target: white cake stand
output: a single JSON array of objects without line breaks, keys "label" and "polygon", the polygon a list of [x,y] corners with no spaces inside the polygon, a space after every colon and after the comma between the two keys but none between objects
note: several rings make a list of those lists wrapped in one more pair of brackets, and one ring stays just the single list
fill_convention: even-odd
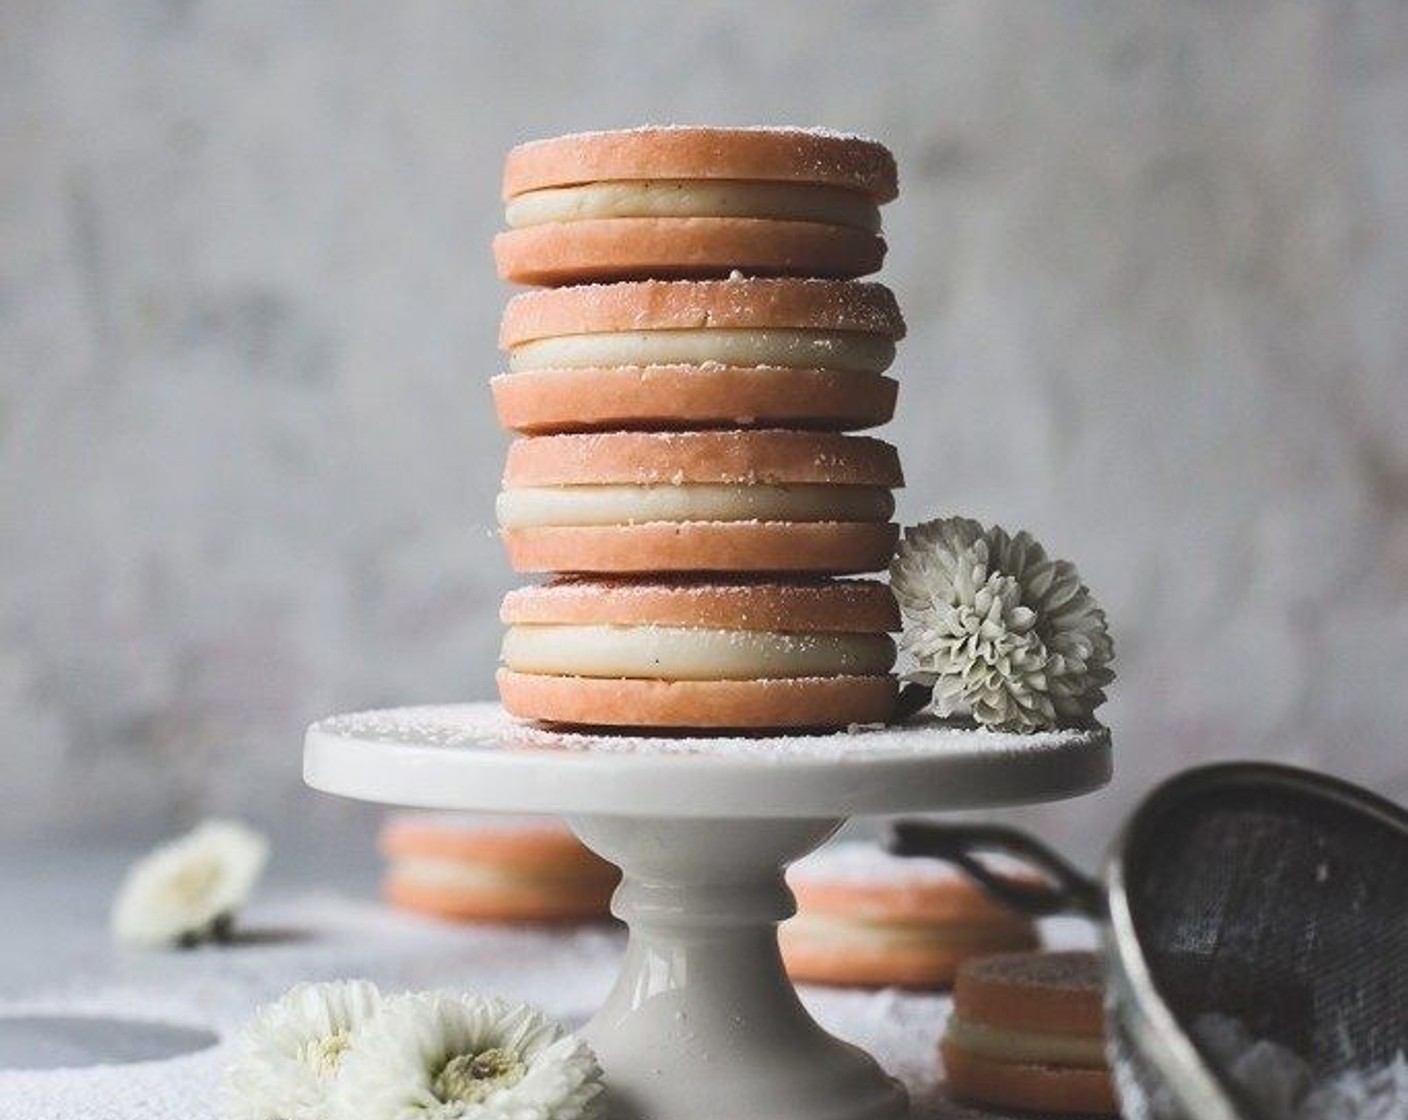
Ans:
[{"label": "white cake stand", "polygon": [[315,723],[307,733],[303,776],[316,789],[364,800],[417,807],[563,815],[585,843],[624,870],[612,909],[631,929],[622,973],[603,1007],[584,1029],[605,1070],[612,1120],[879,1120],[905,1115],[905,1092],[863,1052],[828,1035],[807,1015],[782,967],[775,926],[795,911],[782,869],[823,842],[850,815],[962,809],[1055,800],[1099,788],[1111,775],[1110,737],[1104,729],[1018,736],[946,727],[933,721],[819,736],[714,739],[558,734],[512,721],[496,703],[366,712]]}]

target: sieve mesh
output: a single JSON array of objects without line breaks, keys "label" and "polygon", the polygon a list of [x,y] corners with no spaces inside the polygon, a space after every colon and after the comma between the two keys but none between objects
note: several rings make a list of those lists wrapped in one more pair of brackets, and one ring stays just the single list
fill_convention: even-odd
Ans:
[{"label": "sieve mesh", "polygon": [[[1241,1116],[1254,1120],[1273,1120],[1273,1113],[1240,1085],[1226,1052],[1206,1045],[1198,1026],[1213,1015],[1239,1024],[1249,1038],[1285,1046],[1307,1064],[1315,1081],[1381,1065],[1408,1049],[1408,825],[1401,810],[1339,782],[1286,768],[1234,766],[1197,771],[1164,787],[1135,815],[1122,854],[1124,900],[1134,944],[1122,943],[1118,926],[1113,945],[1117,969],[1137,953],[1154,991]],[[1161,1078],[1138,1056],[1150,1046],[1121,1023],[1118,988],[1111,1040],[1127,1080],[1127,1108],[1133,1116],[1174,1117],[1193,1114],[1186,1099],[1178,1111],[1179,1085],[1166,1095],[1156,1091]]]}]

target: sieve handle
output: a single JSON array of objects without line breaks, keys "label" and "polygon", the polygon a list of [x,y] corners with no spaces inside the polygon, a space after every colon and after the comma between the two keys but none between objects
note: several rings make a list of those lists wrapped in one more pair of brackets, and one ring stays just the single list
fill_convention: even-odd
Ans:
[{"label": "sieve handle", "polygon": [[[941,824],[927,821],[895,821],[885,842],[886,849],[897,856],[926,856],[939,858],[958,865],[998,900],[1019,911],[1034,917],[1073,912],[1101,920],[1106,912],[1103,887],[1041,841],[1020,830],[1000,825]],[[1041,875],[1043,883],[1026,882],[992,870],[977,857],[981,852],[1000,853],[1029,866]]]}]

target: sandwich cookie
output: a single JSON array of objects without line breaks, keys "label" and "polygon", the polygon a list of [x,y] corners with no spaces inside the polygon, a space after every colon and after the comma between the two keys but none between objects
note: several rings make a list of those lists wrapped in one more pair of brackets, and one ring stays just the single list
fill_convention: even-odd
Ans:
[{"label": "sandwich cookie", "polygon": [[789,974],[797,981],[843,986],[925,989],[951,985],[959,965],[971,957],[1006,951],[1034,949],[1038,940],[1032,921],[998,904],[958,869],[936,859],[894,857],[871,843],[843,843],[826,848],[796,863],[787,874],[797,905],[797,915],[780,926],[779,941]]},{"label": "sandwich cookie", "polygon": [[896,651],[889,633],[899,629],[898,609],[888,586],[870,581],[703,582],[658,580],[642,581],[559,578],[544,585],[511,591],[502,602],[501,619],[508,625],[497,682],[505,709],[514,716],[556,724],[711,729],[778,729],[835,727],[888,720],[893,710],[897,687],[890,673]]},{"label": "sandwich cookie", "polygon": [[563,825],[548,820],[496,820],[490,824],[452,814],[405,814],[389,817],[380,834],[380,847],[388,863],[382,889],[387,900],[398,907],[440,918],[489,922],[561,922],[602,920],[609,917],[609,901],[620,876],[616,868],[589,850]]},{"label": "sandwich cookie", "polygon": [[954,1007],[941,1048],[950,1096],[970,1103],[1041,1112],[1118,1115],[1118,1105],[1104,1044],[1103,969],[1099,956],[1089,951],[1003,954],[969,961],[959,968],[954,991]]},{"label": "sandwich cookie", "polygon": [[524,293],[509,302],[501,326],[500,345],[508,354],[509,372],[492,379],[496,407],[503,427],[529,434],[620,428],[770,427],[851,430],[886,423],[893,414],[897,385],[884,375],[906,330],[893,294],[883,285],[850,281],[733,278],[719,281],[650,281],[581,286]]},{"label": "sandwich cookie", "polygon": [[632,130],[578,134],[527,143],[513,149],[506,159],[503,184],[507,230],[495,238],[494,251],[500,276],[522,284],[554,285],[618,279],[722,277],[736,269],[753,274],[855,278],[878,270],[885,256],[878,206],[897,196],[897,174],[892,154],[875,141],[824,132],[783,128],[646,127]]},{"label": "sandwich cookie", "polygon": [[729,572],[861,573],[887,568],[897,540],[891,488],[904,485],[897,454],[892,445],[872,438],[768,429],[714,432],[619,432],[546,436],[515,440],[509,450],[496,512],[512,565],[517,571],[587,573]]}]

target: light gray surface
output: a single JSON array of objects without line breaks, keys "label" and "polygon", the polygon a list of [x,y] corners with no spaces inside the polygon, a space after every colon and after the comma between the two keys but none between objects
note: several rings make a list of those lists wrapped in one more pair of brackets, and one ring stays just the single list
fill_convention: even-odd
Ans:
[{"label": "light gray surface", "polygon": [[[154,1018],[217,1032],[223,1045],[175,1061],[89,1069],[0,1071],[0,1114],[8,1120],[206,1120],[215,1116],[215,1090],[233,1038],[257,1008],[299,980],[365,976],[391,992],[432,987],[473,990],[532,1002],[575,1027],[583,1022],[607,994],[621,957],[621,933],[605,927],[554,930],[445,924],[401,914],[373,902],[367,845],[351,845],[342,862],[326,865],[325,856],[288,846],[277,849],[273,876],[260,887],[243,924],[248,935],[229,946],[170,952],[118,951],[109,946],[102,919],[124,865],[139,853],[114,847],[33,848],[20,859],[0,850],[0,912],[8,916],[0,962],[0,1017],[31,1010]],[[865,1048],[914,1093],[916,1118],[987,1116],[951,1108],[938,1096],[937,1045],[950,1002],[943,995],[803,987],[804,1005],[826,1029]],[[1071,918],[1043,923],[1048,944],[1059,947],[1090,946],[1093,931]]]},{"label": "light gray surface", "polygon": [[486,393],[502,299],[488,256],[502,154],[514,140],[571,129],[654,121],[823,123],[881,136],[900,157],[903,196],[886,214],[892,283],[912,324],[900,356],[901,418],[887,430],[907,463],[904,520],[956,509],[1034,530],[1056,554],[1073,557],[1112,615],[1121,675],[1106,713],[1119,742],[1115,785],[1084,803],[1033,812],[1057,839],[1091,854],[1149,780],[1195,760],[1252,755],[1311,762],[1408,797],[1402,657],[1408,626],[1408,10],[1395,1],[1184,5],[1006,0],[852,5],[835,0],[753,4],[358,3],[16,0],[0,17],[0,836],[157,834],[213,810],[330,838],[366,827],[366,813],[300,788],[297,747],[306,722],[335,710],[488,696],[499,632],[494,606],[513,579],[488,527],[502,450]]},{"label": "light gray surface", "polygon": [[219,1038],[211,1031],[142,1018],[39,1014],[0,1016],[0,1070],[50,1070],[102,1064],[117,1065],[163,1060],[203,1050],[216,1044]]}]

